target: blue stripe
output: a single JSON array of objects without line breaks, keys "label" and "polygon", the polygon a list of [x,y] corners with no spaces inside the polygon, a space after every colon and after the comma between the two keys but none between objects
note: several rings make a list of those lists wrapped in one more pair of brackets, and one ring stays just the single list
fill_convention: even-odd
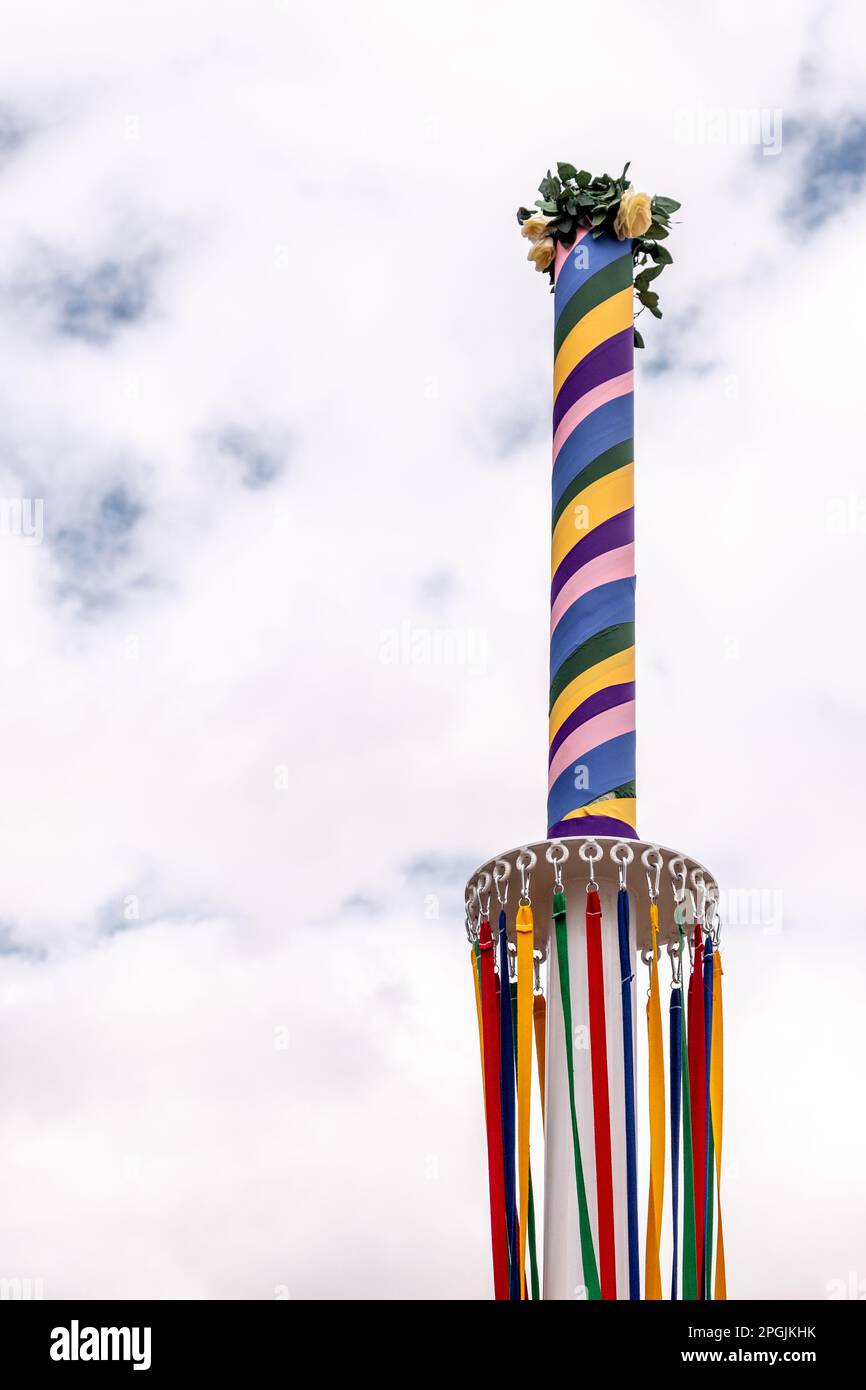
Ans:
[{"label": "blue stripe", "polygon": [[[558,275],[554,297],[556,319],[577,290],[593,275],[621,257],[632,256],[632,240],[618,241],[613,235],[607,234],[595,240],[589,232],[570,252]],[[586,259],[587,265],[581,264]]]},{"label": "blue stripe", "polygon": [[[564,818],[566,814],[589,804],[613,789],[635,779],[635,758],[636,740],[634,731],[609,740],[581,756],[577,763],[566,768],[555,781],[548,797],[548,824],[553,825]],[[575,785],[577,766],[582,770],[579,787]]]},{"label": "blue stripe", "polygon": [[550,673],[551,683],[565,660],[585,641],[607,628],[625,622],[633,622],[635,615],[635,579],[631,577],[610,582],[593,589],[574,602],[560,620],[551,638]]},{"label": "blue stripe", "polygon": [[554,509],[570,484],[588,464],[612,447],[634,437],[634,394],[630,392],[601,406],[594,411],[572,431],[559,453],[553,468],[553,503]]}]

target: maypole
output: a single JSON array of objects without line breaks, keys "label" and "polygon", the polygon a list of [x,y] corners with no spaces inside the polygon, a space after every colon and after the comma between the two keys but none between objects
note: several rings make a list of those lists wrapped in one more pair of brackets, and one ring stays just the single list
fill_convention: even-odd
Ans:
[{"label": "maypole", "polygon": [[[517,216],[537,270],[548,273],[554,293],[553,440],[548,805],[548,837],[488,860],[466,884],[467,929],[480,1028],[486,1118],[495,1296],[517,1300],[531,1296],[535,1280],[527,1279],[527,1238],[534,1273],[536,1238],[543,1247],[543,1298],[645,1299],[726,1297],[721,1219],[722,1059],[721,967],[717,883],[698,860],[637,837],[635,775],[634,349],[644,344],[634,325],[634,303],[661,318],[653,282],[672,259],[664,244],[678,202],[635,192],[625,178],[595,177],[562,163],[542,181],[535,212],[521,207]],[[544,1088],[544,1222],[533,1221],[530,1159],[533,1037]],[[646,1019],[649,1075],[640,1083],[635,1073],[636,1031],[635,983],[638,955],[648,967]],[[650,1177],[646,1194],[637,1192],[637,1117],[640,1091],[646,1096]],[[667,1193],[674,1266],[663,1276],[660,1256]],[[669,957],[669,1028],[662,1026],[662,956]],[[494,897],[499,911],[496,941],[489,920]]]}]

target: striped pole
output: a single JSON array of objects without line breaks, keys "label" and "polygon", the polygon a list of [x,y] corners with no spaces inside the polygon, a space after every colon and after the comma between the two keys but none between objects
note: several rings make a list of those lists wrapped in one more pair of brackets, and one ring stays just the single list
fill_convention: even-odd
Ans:
[{"label": "striped pole", "polygon": [[632,243],[608,233],[596,238],[583,231],[570,249],[558,244],[555,265],[555,327],[552,502],[553,508],[551,614],[548,836],[597,835],[636,837],[635,760],[634,543],[633,274]]}]

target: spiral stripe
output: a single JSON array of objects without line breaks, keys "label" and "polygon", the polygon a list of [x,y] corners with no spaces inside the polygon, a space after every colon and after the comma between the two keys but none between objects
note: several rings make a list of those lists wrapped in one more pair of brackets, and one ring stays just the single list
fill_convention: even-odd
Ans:
[{"label": "spiral stripe", "polygon": [[632,246],[607,234],[598,238],[583,234],[573,249],[558,248],[555,270],[555,295],[551,585],[549,835],[602,834],[636,836],[634,653],[634,450]]}]

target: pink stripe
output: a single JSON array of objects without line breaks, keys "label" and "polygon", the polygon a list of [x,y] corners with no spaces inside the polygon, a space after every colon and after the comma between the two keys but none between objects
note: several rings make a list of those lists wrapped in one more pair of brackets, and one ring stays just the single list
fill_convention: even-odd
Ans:
[{"label": "pink stripe", "polygon": [[573,404],[563,417],[556,430],[553,441],[553,462],[555,462],[559,452],[574,429],[590,414],[605,403],[629,393],[633,390],[633,372],[629,372],[601,383]]},{"label": "pink stripe", "polygon": [[557,241],[556,246],[556,253],[554,265],[554,285],[558,278],[560,270],[575,246],[579,244],[588,234],[589,229],[585,228],[578,231],[574,243],[568,247],[563,246],[561,242]]},{"label": "pink stripe", "polygon": [[576,572],[566,583],[557,595],[551,611],[551,635],[564,614],[576,600],[596,587],[619,579],[631,577],[635,574],[634,545],[630,544],[599,555]]},{"label": "pink stripe", "polygon": [[549,776],[549,789],[570,763],[577,762],[586,753],[611,739],[635,731],[635,701],[633,700],[602,712],[573,731],[558,749],[550,765]]}]

